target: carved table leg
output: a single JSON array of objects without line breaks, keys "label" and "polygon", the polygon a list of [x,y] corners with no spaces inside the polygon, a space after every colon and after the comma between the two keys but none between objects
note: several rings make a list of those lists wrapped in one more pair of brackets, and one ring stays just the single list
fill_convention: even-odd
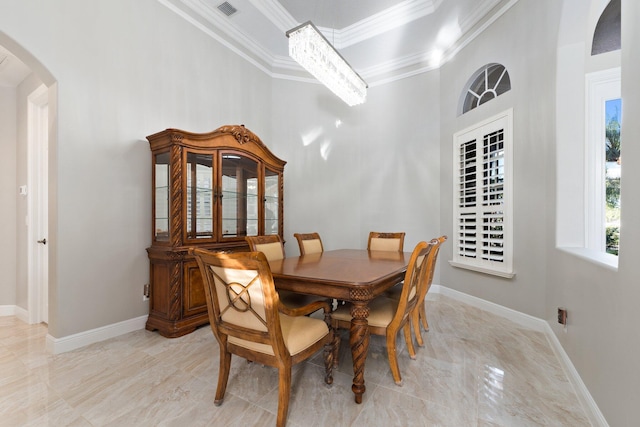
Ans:
[{"label": "carved table leg", "polygon": [[352,318],[350,328],[350,344],[352,353],[354,374],[352,389],[355,395],[355,402],[359,404],[362,402],[362,396],[366,389],[364,382],[364,373],[365,363],[369,345],[369,340],[370,336],[367,318],[369,313],[369,309],[366,302],[354,302],[351,308],[351,314]]}]

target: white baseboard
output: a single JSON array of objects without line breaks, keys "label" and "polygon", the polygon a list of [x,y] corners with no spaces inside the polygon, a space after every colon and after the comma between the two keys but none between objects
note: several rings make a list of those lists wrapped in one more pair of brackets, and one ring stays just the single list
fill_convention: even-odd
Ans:
[{"label": "white baseboard", "polygon": [[561,344],[550,325],[547,322],[545,332],[547,339],[556,355],[561,361],[564,370],[575,390],[577,395],[591,422],[592,426],[608,427],[609,425],[588,390]]},{"label": "white baseboard", "polygon": [[91,344],[138,330],[144,329],[148,316],[144,315],[139,317],[109,325],[72,335],[60,338],[56,338],[49,335],[46,336],[46,348],[49,353],[56,354],[66,352]]},{"label": "white baseboard", "polygon": [[488,312],[508,319],[530,329],[544,333],[552,349],[558,358],[569,380],[572,385],[581,404],[590,420],[592,426],[601,427],[610,427],[591,395],[551,327],[547,321],[504,307],[499,305],[440,285],[433,284],[428,293],[444,295]]},{"label": "white baseboard", "polygon": [[15,305],[0,305],[0,317],[11,316],[15,315]]},{"label": "white baseboard", "polygon": [[15,316],[22,321],[28,324],[30,323],[29,314],[27,310],[22,308],[18,306],[16,306],[15,311]]},{"label": "white baseboard", "polygon": [[16,306],[14,305],[0,305],[0,317],[9,316],[15,316],[16,312]]},{"label": "white baseboard", "polygon": [[429,292],[439,293],[483,310],[506,318],[522,326],[541,332],[546,332],[547,322],[543,320],[508,308],[464,293],[445,287],[438,285],[432,285]]},{"label": "white baseboard", "polygon": [[0,308],[0,317],[7,316],[15,316],[22,321],[26,323],[29,323],[28,311],[18,306],[14,305],[2,305]]}]

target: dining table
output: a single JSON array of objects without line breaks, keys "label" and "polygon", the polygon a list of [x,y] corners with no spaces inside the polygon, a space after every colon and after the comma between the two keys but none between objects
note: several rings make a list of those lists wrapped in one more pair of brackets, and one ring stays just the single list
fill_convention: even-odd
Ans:
[{"label": "dining table", "polygon": [[366,388],[364,379],[365,363],[369,345],[370,332],[368,326],[369,302],[385,291],[403,280],[411,254],[407,252],[391,251],[375,251],[356,249],[339,249],[275,260],[270,262],[270,266],[276,289],[285,290],[344,301],[351,303],[351,319],[349,339],[352,356],[354,376],[352,388],[356,403],[361,403]]}]

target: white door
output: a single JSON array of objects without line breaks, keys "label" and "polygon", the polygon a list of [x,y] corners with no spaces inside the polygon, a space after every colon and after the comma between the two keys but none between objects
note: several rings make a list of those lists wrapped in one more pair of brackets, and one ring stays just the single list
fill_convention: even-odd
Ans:
[{"label": "white door", "polygon": [[48,322],[48,247],[47,243],[48,231],[48,134],[49,130],[48,119],[48,88],[42,85],[31,94],[28,99],[28,173],[27,198],[28,256],[28,300],[29,322],[33,323]]}]

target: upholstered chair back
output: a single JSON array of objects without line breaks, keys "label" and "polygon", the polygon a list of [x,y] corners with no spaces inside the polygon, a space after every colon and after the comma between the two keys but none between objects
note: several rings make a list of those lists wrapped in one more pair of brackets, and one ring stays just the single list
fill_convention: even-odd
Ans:
[{"label": "upholstered chair back", "polygon": [[323,253],[323,245],[320,236],[316,231],[312,233],[294,233],[294,236],[297,240],[299,247],[301,256],[302,255],[318,253]]},{"label": "upholstered chair back", "polygon": [[403,251],[405,233],[403,232],[390,233],[382,232],[370,232],[368,242],[367,249],[374,251]]},{"label": "upholstered chair back", "polygon": [[268,261],[274,261],[284,259],[285,255],[284,246],[282,240],[279,235],[266,235],[262,236],[248,236],[244,238],[248,243],[251,251],[256,251],[264,253]]}]

